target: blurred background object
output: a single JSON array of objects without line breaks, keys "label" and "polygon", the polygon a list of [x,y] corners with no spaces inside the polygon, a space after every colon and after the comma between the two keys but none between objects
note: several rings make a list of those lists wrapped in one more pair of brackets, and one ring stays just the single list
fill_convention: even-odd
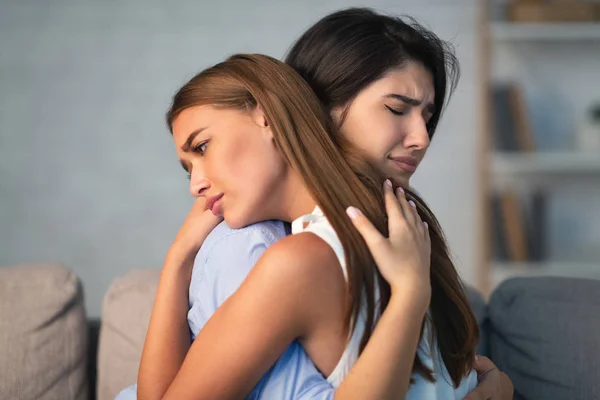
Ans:
[{"label": "blurred background object", "polygon": [[[600,237],[600,1],[419,0],[325,1],[194,1],[126,0],[117,2],[60,0],[41,2],[0,0],[0,267],[0,351],[0,400],[22,396],[45,398],[110,399],[125,386],[134,383],[163,257],[192,203],[185,174],[181,170],[163,118],[175,90],[198,71],[236,52],[261,52],[280,58],[304,30],[329,12],[353,6],[366,6],[394,14],[409,14],[455,46],[463,75],[443,117],[427,156],[411,182],[430,205],[443,226],[460,275],[467,284],[492,297],[488,303],[469,287],[468,293],[482,330],[478,351],[489,355],[514,381],[516,399],[591,399],[600,394],[598,340]],[[564,278],[513,279],[495,288],[507,278],[524,275],[557,275]]]},{"label": "blurred background object", "polygon": [[264,0],[252,5],[183,1],[175,3],[132,0],[118,3],[58,1],[38,4],[0,0],[0,265],[53,261],[70,267],[83,281],[87,312],[93,317],[99,316],[103,296],[112,280],[135,267],[160,267],[165,253],[191,203],[184,174],[180,171],[163,116],[175,89],[199,70],[235,52],[259,52],[281,57],[301,32],[325,14],[349,6],[364,5],[395,14],[410,14],[456,47],[463,75],[425,160],[412,182],[432,207],[444,227],[460,273],[466,283],[488,293],[504,278],[525,273],[598,276],[600,260],[600,163],[598,125],[600,47],[599,1],[442,1],[438,0],[393,2],[382,0],[361,4],[345,1],[275,2]]},{"label": "blurred background object", "polygon": [[409,14],[456,47],[462,70],[460,85],[447,109],[426,159],[413,179],[413,184],[426,199],[444,226],[462,276],[467,282],[476,285],[482,258],[478,154],[482,138],[479,121],[483,94],[479,89],[479,36],[481,13],[478,0],[422,0],[353,2],[348,0],[322,1],[283,1],[263,0],[248,2],[129,0],[116,2],[59,0],[51,2],[24,2],[0,0],[0,265],[54,261],[70,268],[82,279],[87,311],[92,318],[100,315],[102,299],[112,280],[134,268],[147,267],[160,268],[167,250],[192,203],[185,174],[180,167],[163,117],[176,89],[202,69],[236,52],[259,52],[281,58],[299,35],[316,21],[330,12],[353,6],[368,6],[394,14]]},{"label": "blurred background object", "polygon": [[489,178],[487,182],[490,200],[487,231],[490,239],[489,291],[508,277],[524,275],[553,275],[600,278],[600,106],[600,2],[569,0],[544,1],[540,0],[492,1],[487,15],[486,73],[485,78],[489,87]]}]

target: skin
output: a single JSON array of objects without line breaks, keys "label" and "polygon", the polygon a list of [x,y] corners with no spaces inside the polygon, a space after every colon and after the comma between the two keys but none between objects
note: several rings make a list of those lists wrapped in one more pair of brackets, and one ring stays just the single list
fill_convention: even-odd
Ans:
[{"label": "skin", "polygon": [[[316,204],[300,178],[280,157],[274,143],[272,133],[260,108],[247,112],[218,109],[208,106],[197,106],[182,112],[173,123],[173,138],[182,164],[190,174],[190,187],[198,199],[194,212],[171,248],[164,265],[142,357],[138,379],[138,399],[241,398],[248,393],[293,340],[299,340],[319,370],[326,375],[332,372],[345,348],[348,332],[344,325],[345,315],[346,285],[337,257],[329,245],[317,236],[309,232],[289,236],[269,247],[238,290],[218,308],[190,347],[184,323],[187,307],[185,294],[189,284],[192,261],[209,229],[221,216],[230,224],[243,226],[259,220],[274,219],[290,221],[313,210]],[[428,232],[415,209],[400,195],[395,217],[399,227],[393,227],[398,248],[403,252],[404,262],[395,262],[384,275],[390,282],[392,296],[371,340],[335,394],[337,399],[366,398],[398,398],[406,394],[421,326],[411,322],[422,319],[430,301],[429,267],[430,249]],[[211,208],[217,216],[203,207],[202,199],[209,202],[216,195],[222,199]],[[394,198],[391,184],[385,188],[388,201]],[[398,340],[388,340],[392,332]]]},{"label": "skin", "polygon": [[[158,326],[182,325],[186,309],[179,293],[187,291],[192,260],[208,230],[224,217],[231,227],[240,227],[267,219],[290,221],[313,210],[315,203],[297,175],[287,167],[273,146],[272,135],[259,108],[251,114],[202,106],[184,110],[174,122],[173,136],[182,165],[190,175],[190,192],[198,198],[194,215],[190,215],[172,246],[166,261],[140,368],[138,398],[202,398],[202,394],[220,394],[219,398],[233,398],[248,392],[293,339],[299,338],[317,367],[326,375],[331,372],[343,350],[347,333],[342,328],[344,281],[337,261],[331,249],[309,234],[293,235],[271,247],[240,288],[214,315],[191,347],[185,340],[186,329],[179,327],[179,341],[172,332],[160,332]],[[434,93],[430,74],[418,64],[410,64],[401,69],[393,70],[365,89],[353,100],[339,131],[362,149],[366,158],[393,180],[394,186],[406,186],[429,146],[429,138],[425,126],[432,113]],[[390,302],[399,306],[386,310],[367,348],[336,394],[336,398],[351,398],[362,390],[372,396],[375,387],[390,389],[379,393],[383,399],[386,394],[396,398],[406,392],[408,382],[395,385],[379,381],[370,371],[390,361],[390,354],[403,354],[395,360],[413,359],[419,332],[400,331],[422,316],[422,305],[429,303],[430,289],[428,276],[422,273],[389,280],[394,293],[408,293],[408,298]],[[486,393],[474,391],[475,398],[511,398],[498,395],[503,375],[490,372],[486,377]],[[407,246],[401,246],[403,258],[416,248],[415,266],[424,258],[423,243],[415,240]],[[376,340],[389,326],[395,326],[390,332],[400,333],[399,342]],[[211,382],[197,382],[193,376],[215,375],[215,371],[228,371],[228,377],[217,377]],[[410,376],[411,365],[389,365],[385,368],[398,371],[394,376]],[[206,199],[222,195],[213,215],[204,209]],[[258,330],[247,332],[253,318],[263,316],[266,308],[271,319],[262,320]],[[239,299],[264,298],[264,303],[254,302],[254,308]],[[369,244],[375,257],[384,251],[371,245],[383,242],[377,239]],[[161,343],[171,343],[170,355],[160,351]],[[286,295],[271,292],[273,287],[286,287]],[[410,157],[408,166],[392,159],[399,157]],[[162,364],[158,373],[147,365]],[[314,250],[310,255],[303,251],[308,245]],[[394,308],[402,309],[405,314],[394,314]],[[230,343],[224,349],[213,343]],[[341,116],[341,110],[334,110],[334,118]],[[393,349],[385,348],[384,344],[400,346]],[[291,268],[282,270],[281,260]],[[364,131],[379,132],[367,137]],[[398,272],[398,264],[395,260],[393,268]],[[236,388],[226,385],[236,381]],[[240,338],[235,333],[245,330]]]},{"label": "skin", "polygon": [[[260,109],[250,112],[215,108],[207,105],[185,109],[173,122],[173,137],[181,163],[190,176],[190,191],[193,196],[207,199],[222,195],[215,213],[224,217],[231,228],[238,228],[269,219],[277,219],[290,221],[301,215],[310,213],[316,205],[309,192],[303,187],[301,178],[287,166],[274,144],[272,134]],[[189,148],[185,145],[191,137]]]},{"label": "skin", "polygon": [[[216,196],[221,199],[212,211],[223,217],[230,227],[243,227],[259,221],[274,219],[291,221],[312,211],[316,205],[297,173],[286,164],[273,144],[272,133],[260,108],[251,112],[219,109],[209,106],[199,106],[185,110],[175,120],[173,126],[173,136],[182,164],[190,173],[190,188],[194,194],[209,199]],[[335,367],[344,350],[348,333],[343,326],[345,312],[344,303],[346,283],[331,249],[322,241],[311,234],[306,243],[288,245],[292,251],[300,251],[304,246],[323,250],[323,254],[315,258],[327,260],[325,270],[331,270],[330,279],[322,279],[318,286],[323,289],[325,308],[315,303],[315,308],[320,308],[318,319],[310,322],[317,325],[307,338],[302,338],[301,342],[315,364],[325,375],[329,375]],[[299,234],[287,239],[291,243]],[[201,132],[194,136],[201,126]]]},{"label": "skin", "polygon": [[[434,101],[435,95],[432,76],[420,63],[410,62],[402,68],[392,69],[381,78],[365,88],[358,94],[350,106],[343,121],[341,119],[342,109],[334,110],[334,117],[340,125],[339,132],[363,151],[364,156],[374,165],[394,182],[394,186],[408,187],[413,173],[424,158],[430,143],[426,126],[434,111]],[[480,377],[480,383],[476,389],[471,392],[467,398],[471,400],[483,399],[504,400],[513,399],[513,385],[509,377],[497,368],[489,358],[479,356],[474,366]],[[414,170],[395,162],[391,158],[404,156],[412,157],[415,163]],[[377,133],[367,135],[364,132]]]},{"label": "skin", "polygon": [[[433,113],[433,105],[435,94],[431,74],[419,64],[411,62],[401,69],[394,69],[361,91],[352,102],[340,127],[340,134],[344,136],[363,152],[366,159],[380,170],[384,176],[390,177],[396,186],[408,187],[410,178],[424,157],[430,143],[426,125]],[[393,159],[401,157],[412,158],[413,168],[409,168]],[[340,123],[341,109],[335,109],[334,116]]]}]

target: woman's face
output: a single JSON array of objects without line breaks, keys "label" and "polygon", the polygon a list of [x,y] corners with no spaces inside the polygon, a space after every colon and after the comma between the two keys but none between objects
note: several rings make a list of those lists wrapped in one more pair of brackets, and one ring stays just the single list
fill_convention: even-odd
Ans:
[{"label": "woman's face", "polygon": [[173,137],[180,162],[190,176],[190,191],[193,196],[206,198],[206,205],[214,214],[223,216],[230,227],[239,228],[268,218],[267,212],[277,208],[276,202],[278,190],[286,170],[285,163],[275,147],[272,134],[260,109],[249,112],[227,109],[219,109],[209,106],[195,106],[187,109],[180,113],[173,122]]},{"label": "woman's face", "polygon": [[[393,69],[361,91],[352,102],[339,131],[358,148],[362,150],[367,160],[385,176],[391,179],[395,185],[408,186],[409,180],[423,158],[430,143],[426,125],[434,112],[434,92],[432,76],[420,63],[410,62],[401,68]],[[334,110],[334,119],[340,117],[340,110]]]}]

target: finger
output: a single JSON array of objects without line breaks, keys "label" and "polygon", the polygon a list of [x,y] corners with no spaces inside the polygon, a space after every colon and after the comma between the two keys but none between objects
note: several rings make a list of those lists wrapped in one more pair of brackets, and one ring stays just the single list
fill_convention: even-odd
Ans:
[{"label": "finger", "polygon": [[510,398],[512,399],[514,395],[514,386],[512,382],[506,373],[500,371],[500,379],[503,383],[500,383],[500,387],[504,389],[503,392],[506,397],[504,398]]},{"label": "finger", "polygon": [[492,383],[488,381],[484,381],[479,383],[477,387],[472,391],[468,393],[464,400],[487,400],[491,398],[494,394],[494,387]]},{"label": "finger", "polygon": [[422,223],[424,228],[423,233],[426,243],[430,248],[431,244],[431,241],[429,229],[429,224],[428,226],[427,222],[424,222]]},{"label": "finger", "polygon": [[346,210],[347,215],[349,216],[353,224],[365,241],[367,245],[372,252],[377,246],[381,246],[386,241],[384,237],[373,225],[366,216],[355,207],[348,207]]},{"label": "finger", "polygon": [[390,238],[394,238],[400,233],[404,231],[406,224],[406,219],[410,214],[410,207],[406,199],[404,190],[401,186],[395,189],[395,194],[393,199],[386,197],[386,209],[388,209],[388,203],[393,204],[395,209],[395,216],[389,215],[390,211],[388,211],[388,225]]},{"label": "finger", "polygon": [[482,375],[490,371],[490,370],[497,369],[497,366],[488,358],[484,356],[478,355],[475,358],[475,362],[473,366],[479,375]]},{"label": "finger", "polygon": [[413,200],[409,200],[408,203],[410,206],[410,212],[411,210],[410,218],[406,218],[416,227],[417,225],[420,229],[421,227],[421,218],[417,210],[416,204]]},{"label": "finger", "polygon": [[394,192],[391,181],[388,178],[384,183],[384,195],[386,212],[388,219],[388,228],[391,236],[392,226],[394,222],[402,221],[405,217],[402,208]]}]

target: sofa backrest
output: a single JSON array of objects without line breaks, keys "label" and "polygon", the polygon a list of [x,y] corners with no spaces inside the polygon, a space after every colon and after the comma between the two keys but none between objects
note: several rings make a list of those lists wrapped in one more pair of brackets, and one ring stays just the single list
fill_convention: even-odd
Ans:
[{"label": "sofa backrest", "polygon": [[77,276],[64,267],[54,264],[31,264],[0,268],[0,399],[67,399],[84,400],[89,398],[87,367],[87,344],[88,332],[81,285]]},{"label": "sofa backrest", "polygon": [[490,357],[514,382],[516,399],[554,399],[577,400],[600,399],[600,281],[594,280],[547,277],[517,278],[505,282],[497,288],[491,297],[489,305],[489,343]]}]

